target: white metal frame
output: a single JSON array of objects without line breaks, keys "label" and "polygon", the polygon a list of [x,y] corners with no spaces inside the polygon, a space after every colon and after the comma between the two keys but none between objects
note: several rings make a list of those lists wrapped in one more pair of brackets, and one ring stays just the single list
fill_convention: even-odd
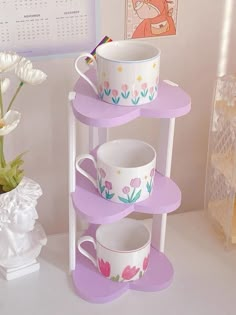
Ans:
[{"label": "white metal frame", "polygon": [[[156,170],[167,177],[170,177],[171,171],[172,156],[175,126],[175,117],[170,119],[160,119],[159,143],[158,148],[159,155],[158,156],[158,166]],[[152,232],[152,243],[153,247],[157,249],[161,252],[164,252],[165,241],[166,229],[167,218],[167,214],[163,214],[159,215],[153,215]]]},{"label": "white metal frame", "polygon": [[75,270],[76,262],[76,214],[72,202],[71,193],[75,191],[76,183],[75,161],[76,155],[76,120],[72,110],[71,103],[75,98],[75,92],[70,92],[68,98],[69,102],[68,111],[68,142],[69,164],[69,263],[70,271]]},{"label": "white metal frame", "polygon": [[[69,259],[70,271],[75,270],[76,264],[76,213],[72,202],[71,193],[75,191],[76,185],[76,173],[75,169],[76,147],[76,119],[73,113],[71,103],[75,97],[75,92],[70,92],[68,98],[69,102],[68,115],[68,127],[69,159]],[[165,176],[170,177],[174,136],[175,122],[175,118],[169,119],[160,119],[159,144],[158,171]],[[153,215],[152,236],[152,245],[162,252],[164,252],[166,228],[167,214]],[[107,128],[99,128],[89,127],[89,149],[92,150],[97,145],[106,142],[108,138],[108,132]]]}]

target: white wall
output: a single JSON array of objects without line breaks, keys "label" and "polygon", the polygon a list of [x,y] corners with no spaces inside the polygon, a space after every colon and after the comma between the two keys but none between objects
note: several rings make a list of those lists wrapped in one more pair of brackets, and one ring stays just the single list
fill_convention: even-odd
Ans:
[{"label": "white wall", "polygon": [[[191,0],[185,1],[179,0],[179,8],[177,36],[166,38],[152,39],[152,43],[161,49],[161,78],[172,80],[179,83],[192,97],[192,109],[190,114],[177,120],[173,157],[172,178],[177,182],[182,191],[183,197],[181,211],[199,209],[203,207],[205,169],[207,153],[208,133],[213,89],[216,77],[222,16],[224,0]],[[77,77],[73,67],[74,57],[66,58],[53,58],[36,61],[35,66],[48,73],[48,80],[43,85],[36,87],[25,87],[15,104],[15,108],[22,112],[23,118],[18,129],[7,138],[6,143],[8,159],[25,150],[30,150],[25,156],[25,174],[41,184],[44,193],[39,202],[38,211],[41,223],[49,234],[68,230],[68,199],[67,116],[67,93],[72,89]],[[124,32],[124,1],[118,0],[101,0],[101,11],[102,15],[101,28],[102,35],[109,35],[113,40],[122,39]],[[110,134],[111,138],[126,137],[140,138],[155,146],[157,150],[156,141],[158,129],[156,120],[139,119],[122,127],[111,129]],[[87,141],[88,129],[85,125],[78,124],[78,141],[80,148],[78,153],[87,152]],[[231,44],[231,58],[233,59],[236,43],[234,38]],[[236,65],[234,59],[228,66],[235,71]],[[236,8],[233,13],[236,18]],[[234,35],[236,30],[234,25]]]}]

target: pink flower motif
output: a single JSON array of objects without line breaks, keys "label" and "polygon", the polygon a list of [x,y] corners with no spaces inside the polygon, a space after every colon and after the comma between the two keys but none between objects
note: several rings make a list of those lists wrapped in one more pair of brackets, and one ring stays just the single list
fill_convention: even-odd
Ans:
[{"label": "pink flower motif", "polygon": [[128,90],[128,85],[127,84],[123,84],[122,87],[122,91],[125,92]]},{"label": "pink flower motif", "polygon": [[147,89],[147,83],[143,83],[141,86],[142,89],[145,90]]},{"label": "pink flower motif", "polygon": [[149,261],[149,254],[148,256],[144,258],[143,263],[143,270],[145,271],[147,269]]},{"label": "pink flower motif", "polygon": [[108,81],[104,81],[104,85],[105,89],[109,89],[109,82]]},{"label": "pink flower motif", "polygon": [[128,194],[130,192],[130,188],[127,186],[125,186],[122,190],[124,194]]},{"label": "pink flower motif", "polygon": [[119,96],[118,95],[118,91],[114,89],[113,91],[112,89],[112,95],[115,97]]},{"label": "pink flower motif", "polygon": [[154,90],[154,88],[152,86],[149,90],[150,94],[153,94]]},{"label": "pink flower motif", "polygon": [[130,185],[131,187],[136,188],[140,187],[141,183],[141,179],[139,178],[135,178],[131,180]]},{"label": "pink flower motif", "polygon": [[106,175],[105,171],[101,168],[100,167],[99,172],[102,178],[105,178],[106,176]]},{"label": "pink flower motif", "polygon": [[105,186],[108,190],[112,190],[112,183],[108,181],[105,181]]},{"label": "pink flower motif", "polygon": [[126,280],[130,280],[131,279],[139,272],[140,268],[136,268],[135,266],[131,268],[132,267],[128,266],[123,270],[122,274],[122,278]]},{"label": "pink flower motif", "polygon": [[150,173],[150,176],[153,177],[155,173],[155,168],[153,168]]},{"label": "pink flower motif", "polygon": [[137,92],[139,91],[135,90],[133,92],[133,96],[136,97],[137,97],[139,93]]},{"label": "pink flower motif", "polygon": [[111,270],[109,262],[106,262],[102,260],[104,259],[99,260],[101,259],[98,259],[99,269],[103,276],[104,275],[105,277],[109,277],[110,275],[110,268]]}]

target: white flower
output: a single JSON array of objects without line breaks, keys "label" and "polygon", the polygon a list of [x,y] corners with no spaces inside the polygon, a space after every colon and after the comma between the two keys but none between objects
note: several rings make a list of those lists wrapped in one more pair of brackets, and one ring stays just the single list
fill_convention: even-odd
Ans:
[{"label": "white flower", "polygon": [[8,89],[10,84],[10,80],[8,78],[4,78],[6,79],[0,80],[0,85],[1,93],[4,94],[7,90]]},{"label": "white flower", "polygon": [[16,74],[22,82],[27,83],[33,85],[41,84],[42,82],[46,80],[47,76],[45,73],[40,70],[36,69],[33,69],[32,63],[28,60],[24,58],[22,58],[16,68],[15,71]]},{"label": "white flower", "polygon": [[20,57],[17,54],[13,53],[0,52],[0,73],[3,72],[9,71],[13,69],[19,60]]},{"label": "white flower", "polygon": [[26,67],[30,69],[34,68],[33,67],[32,62],[30,60],[23,57],[21,57],[21,58],[17,64],[16,69],[15,67],[15,72],[17,72],[21,69],[20,68]]},{"label": "white flower", "polygon": [[21,115],[19,112],[11,110],[9,110],[0,121],[0,136],[4,136],[11,132],[12,131],[16,128],[20,121]]}]

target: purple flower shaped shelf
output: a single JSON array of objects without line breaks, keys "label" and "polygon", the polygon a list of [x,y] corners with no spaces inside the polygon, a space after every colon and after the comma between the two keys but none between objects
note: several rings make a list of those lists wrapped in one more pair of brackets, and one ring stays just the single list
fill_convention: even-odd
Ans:
[{"label": "purple flower shaped shelf", "polygon": [[[173,267],[165,255],[152,248],[151,247],[150,258],[148,268],[145,274],[141,279],[131,282],[123,282],[125,283],[111,281],[100,274],[92,263],[78,252],[77,253],[77,263],[76,268],[73,273],[73,280],[76,291],[78,295],[87,301],[94,303],[105,303],[111,301],[125,293],[128,289],[139,291],[148,291],[146,292],[158,291],[167,288],[171,283],[173,279]],[[90,235],[94,237],[97,227],[93,224],[85,234],[86,235]],[[88,251],[95,257],[95,251],[89,244],[85,244],[84,247]]]},{"label": "purple flower shaped shelf", "polygon": [[[169,178],[162,175],[157,172],[156,173],[151,196],[147,199],[143,201],[131,204],[115,203],[111,201],[108,201],[100,196],[97,190],[90,181],[84,177],[84,176],[77,172],[76,189],[74,193],[72,193],[72,199],[74,207],[80,216],[90,223],[97,224],[110,223],[121,219],[134,211],[144,213],[155,214],[159,214],[171,212],[175,210],[180,206],[181,200],[181,192],[177,185]],[[85,160],[81,165],[83,169],[95,178],[96,178],[96,173],[95,169],[92,165],[91,161]],[[91,153],[96,157],[96,149]]]},{"label": "purple flower shaped shelf", "polygon": [[[189,112],[191,107],[191,99],[180,87],[171,85],[164,82],[160,82],[159,87],[158,96],[153,102],[140,106],[117,106],[106,103],[100,100],[91,87],[85,80],[79,79],[75,87],[76,97],[73,103],[73,111],[76,118],[83,123],[95,127],[113,127],[127,123],[141,116],[145,117],[162,118],[171,118],[183,116]],[[95,72],[91,70],[86,73],[94,82],[95,80]]]},{"label": "purple flower shaped shelf", "polygon": [[[167,82],[160,82],[158,89],[158,96],[153,102],[140,106],[132,106],[128,107],[108,104],[100,100],[87,83],[83,79],[79,79],[76,84],[75,88],[76,96],[72,103],[72,107],[75,117],[81,122],[90,126],[107,128],[121,125],[129,122],[141,116],[153,118],[174,118],[182,116],[188,113],[191,107],[191,102],[190,98],[180,87],[172,85]],[[73,204],[75,209],[80,216],[90,223],[97,224],[110,223],[121,219],[134,211],[144,213],[161,214],[170,212],[176,210],[179,206],[181,202],[181,193],[177,185],[170,179],[156,172],[151,196],[147,199],[143,201],[131,204],[127,203],[115,203],[110,200],[108,201],[100,196],[95,187],[84,177],[78,173],[76,175],[76,188],[72,195]],[[76,263],[76,267],[73,273],[73,279],[76,291],[78,295],[89,302],[98,303],[103,303],[108,302],[120,296],[129,289],[144,291],[157,291],[168,287],[172,281],[173,277],[173,268],[166,256],[155,249],[151,248],[149,264],[148,268],[145,274],[141,279],[131,282],[120,283],[111,281],[100,274],[90,261],[83,256],[77,251]],[[82,164],[82,166],[91,176],[96,177],[96,173],[91,161],[86,160]],[[85,234],[94,236],[97,226],[92,224]],[[87,74],[95,83],[95,70],[89,70]],[[95,256],[94,249],[88,244],[83,245],[91,254]],[[91,154],[96,155],[96,150]]]}]

